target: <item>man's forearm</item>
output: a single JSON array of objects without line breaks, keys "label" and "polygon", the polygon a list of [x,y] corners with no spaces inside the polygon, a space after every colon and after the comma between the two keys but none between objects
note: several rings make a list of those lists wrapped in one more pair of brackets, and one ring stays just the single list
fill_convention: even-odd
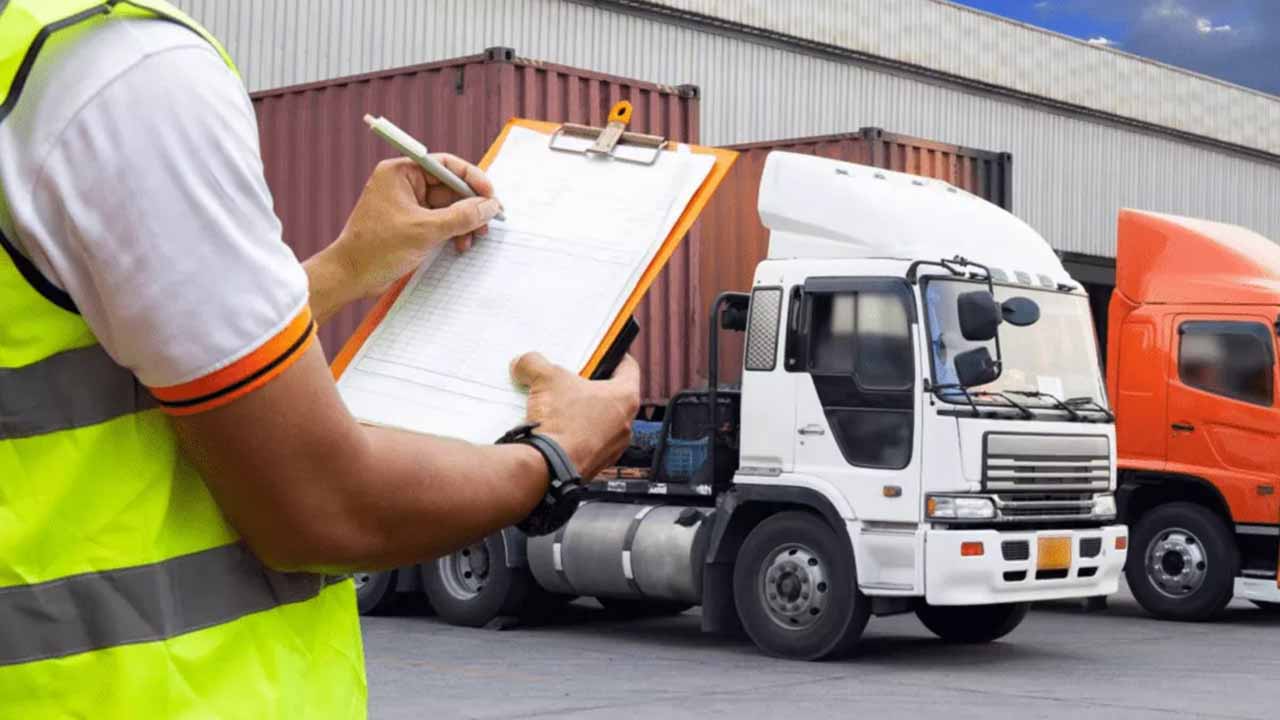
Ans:
[{"label": "man's forearm", "polygon": [[[208,478],[237,473],[257,490],[250,495],[209,483],[229,519],[263,560],[275,568],[340,571],[388,568],[434,559],[524,518],[538,502],[549,483],[545,462],[537,451],[525,445],[483,446],[377,428],[360,428],[367,436],[367,447],[358,454],[319,451],[296,466],[306,477],[244,477],[245,468],[211,468],[198,452],[192,454]],[[297,491],[301,483],[309,487],[304,494]]]},{"label": "man's forearm", "polygon": [[370,455],[364,460],[367,489],[348,488],[342,506],[354,513],[343,525],[347,537],[334,537],[335,552],[340,548],[351,553],[344,563],[365,568],[393,567],[439,557],[526,517],[545,493],[549,481],[546,463],[539,452],[526,445],[479,446],[460,441],[416,435],[387,429],[366,427]]},{"label": "man's forearm", "polygon": [[341,404],[318,348],[313,347],[290,369],[263,388],[222,408],[173,419],[185,452],[200,471],[227,518],[263,560],[278,568],[374,569],[429,560],[522,519],[540,500],[549,483],[545,462],[537,451],[525,445],[475,445],[455,440],[358,425]]},{"label": "man's forearm", "polygon": [[351,281],[354,276],[353,270],[345,265],[339,253],[331,246],[314,255],[302,264],[309,280],[311,311],[318,325],[322,325],[346,305],[362,297],[362,291]]}]

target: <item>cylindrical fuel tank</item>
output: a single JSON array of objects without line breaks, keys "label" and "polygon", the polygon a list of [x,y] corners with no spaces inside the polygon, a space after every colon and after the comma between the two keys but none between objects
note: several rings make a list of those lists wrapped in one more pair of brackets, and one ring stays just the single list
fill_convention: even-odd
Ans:
[{"label": "cylindrical fuel tank", "polygon": [[527,551],[529,566],[538,583],[552,592],[576,595],[653,599],[699,604],[701,600],[702,568],[711,527],[709,520],[713,513],[711,509],[671,505],[649,505],[608,502],[590,502],[580,506],[569,521],[557,533],[529,539]]}]

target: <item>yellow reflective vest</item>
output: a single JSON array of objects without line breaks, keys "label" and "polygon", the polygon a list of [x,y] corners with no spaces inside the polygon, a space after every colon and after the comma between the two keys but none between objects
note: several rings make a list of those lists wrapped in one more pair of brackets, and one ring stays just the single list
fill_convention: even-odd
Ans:
[{"label": "yellow reflective vest", "polygon": [[[68,296],[39,273],[16,240],[0,234],[0,718],[364,718],[366,697],[361,641],[352,582],[316,574],[275,572],[260,564],[224,519],[199,475],[181,456],[171,425],[133,375],[106,355]],[[34,61],[48,36],[65,28],[120,18],[157,18],[181,23],[207,39],[235,71],[225,51],[205,30],[176,8],[159,1],[0,0],[0,124],[18,101]]]}]

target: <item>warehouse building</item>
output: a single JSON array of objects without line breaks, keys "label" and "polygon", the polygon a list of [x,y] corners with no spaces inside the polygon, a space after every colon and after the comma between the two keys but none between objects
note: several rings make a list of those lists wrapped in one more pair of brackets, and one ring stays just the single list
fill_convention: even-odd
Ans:
[{"label": "warehouse building", "polygon": [[514,48],[520,56],[672,85],[695,84],[700,91],[700,142],[721,145],[850,132],[868,125],[966,147],[1008,152],[1012,157],[1011,208],[1059,249],[1074,276],[1090,285],[1102,306],[1114,276],[1115,226],[1118,208],[1133,207],[1233,222],[1280,240],[1280,98],[938,0],[667,0],[178,0],[227,44],[253,92],[479,53],[492,45]]}]

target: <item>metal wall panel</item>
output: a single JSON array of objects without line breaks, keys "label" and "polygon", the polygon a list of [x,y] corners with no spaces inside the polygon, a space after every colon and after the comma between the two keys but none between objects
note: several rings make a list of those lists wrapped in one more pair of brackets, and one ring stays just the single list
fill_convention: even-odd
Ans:
[{"label": "metal wall panel", "polygon": [[943,0],[808,0],[799,3],[774,0],[657,0],[651,4],[708,16],[813,42],[866,53],[994,85],[1266,151],[1280,155],[1280,98],[1236,85]]},{"label": "metal wall panel", "polygon": [[[878,128],[865,128],[856,133],[734,145],[740,156],[699,219],[695,249],[700,276],[701,314],[695,318],[695,336],[702,337],[708,332],[710,319],[708,311],[717,294],[724,291],[745,291],[751,288],[757,263],[768,254],[768,230],[763,226],[755,209],[766,158],[774,150],[813,155],[889,169],[943,180],[1008,209],[1013,162],[1010,154],[955,146],[886,132]],[[742,336],[730,334],[723,336],[719,377],[725,382],[737,382],[742,369]],[[700,342],[695,364],[701,374],[706,361],[705,344]]]},{"label": "metal wall panel", "polygon": [[[1112,257],[1117,210],[1126,206],[1198,216],[1240,224],[1280,241],[1280,164],[1178,139],[899,71],[818,56],[733,35],[577,3],[542,0],[178,0],[226,42],[254,89],[465,55],[496,44],[514,47],[523,55],[633,77],[699,85],[702,91],[700,132],[704,143],[723,144],[845,132],[868,124],[964,146],[1003,148],[1018,158],[1013,210],[1062,250]],[[1227,95],[1203,109],[1193,99],[1212,83],[1166,69],[1146,76],[1148,63],[1024,29],[1005,38],[1008,23],[924,0],[821,0],[829,5],[775,2],[715,2],[727,14],[735,7],[754,8],[750,21],[783,27],[785,6],[804,6],[843,29],[837,41],[926,66],[966,56],[1006,83],[1045,82],[1054,88],[1089,83],[1070,97],[1081,102],[1106,95],[1133,108],[1160,105],[1168,123],[1190,115],[1215,116],[1231,128],[1261,124],[1280,132],[1271,110],[1255,110],[1255,100]],[[816,21],[809,30],[788,26],[794,34],[825,32]]]},{"label": "metal wall panel", "polygon": [[[447,150],[477,162],[510,117],[518,117],[604,126],[611,105],[624,98],[634,105],[631,128],[685,142],[698,141],[698,99],[685,90],[516,58],[503,48],[479,56],[258,93],[252,97],[258,117],[265,174],[285,230],[285,240],[303,260],[336,238],[375,163],[395,153],[370,133],[362,121],[363,113],[386,115],[433,150]],[[673,256],[650,289],[636,314],[642,329],[631,350],[643,366],[642,391],[649,398],[664,398],[691,383],[693,343],[689,341],[691,305],[697,298],[694,240],[687,240]],[[320,339],[331,358],[369,310],[371,301],[348,306],[323,326]]]}]

